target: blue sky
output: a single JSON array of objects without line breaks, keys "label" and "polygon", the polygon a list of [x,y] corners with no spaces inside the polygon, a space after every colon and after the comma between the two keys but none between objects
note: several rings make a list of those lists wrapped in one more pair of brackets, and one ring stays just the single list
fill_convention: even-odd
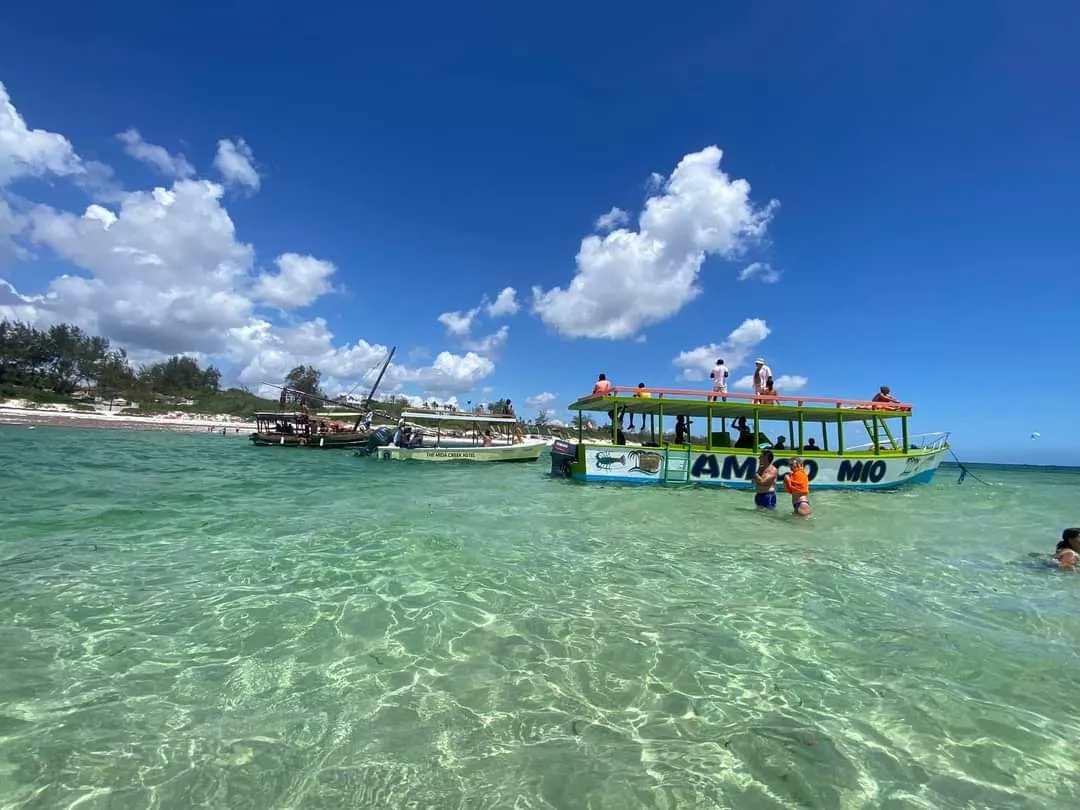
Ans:
[{"label": "blue sky", "polygon": [[[295,362],[314,362],[346,391],[376,364],[385,345],[400,347],[389,384],[407,394],[463,401],[509,396],[529,415],[528,399],[558,409],[589,389],[600,370],[619,383],[683,387],[713,352],[738,360],[737,379],[761,353],[779,378],[809,395],[869,397],[883,382],[916,407],[916,430],[951,430],[961,458],[1080,463],[1080,429],[1071,418],[1079,382],[1068,321],[1079,291],[1076,206],[1080,11],[1068,2],[909,3],[889,8],[854,0],[830,3],[549,5],[462,3],[307,12],[303,7],[220,3],[18,6],[6,11],[0,71],[9,112],[0,118],[0,239],[0,314],[38,321],[73,320],[111,337],[148,361],[169,352],[197,352],[247,384],[276,380]],[[480,307],[466,335],[452,316]],[[486,310],[509,287],[517,305]],[[614,209],[614,235],[596,222]]]}]

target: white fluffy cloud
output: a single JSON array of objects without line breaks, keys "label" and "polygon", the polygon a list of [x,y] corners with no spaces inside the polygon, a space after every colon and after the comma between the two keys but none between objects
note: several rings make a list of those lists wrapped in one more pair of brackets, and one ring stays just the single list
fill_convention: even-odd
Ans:
[{"label": "white fluffy cloud", "polygon": [[483,355],[492,355],[498,352],[505,344],[508,338],[509,330],[509,326],[503,324],[497,331],[482,338],[474,340],[468,340],[464,341],[465,348]]},{"label": "white fluffy cloud", "polygon": [[[485,294],[482,299],[480,304],[466,311],[451,311],[440,314],[437,318],[438,322],[442,324],[450,335],[461,338],[469,334],[477,318],[484,312],[490,317],[501,317],[516,314],[519,309],[519,305],[516,299],[516,290],[511,287],[505,287],[496,297],[494,301],[490,301]],[[502,331],[502,340],[505,341],[506,333]]]},{"label": "white fluffy cloud", "polygon": [[[359,340],[353,344],[335,345],[334,336],[323,319],[316,319],[290,328],[277,327],[265,320],[253,319],[243,326],[231,330],[225,345],[225,352],[233,361],[244,365],[239,375],[240,381],[250,385],[279,381],[297,364],[309,364],[319,368],[341,391],[350,390],[359,383],[361,388],[373,383],[389,351],[388,347]],[[464,394],[475,389],[478,383],[493,373],[496,368],[491,360],[472,352],[461,355],[443,351],[430,366],[414,367],[391,363],[381,384],[381,392],[401,392],[407,385],[418,389],[425,395],[443,397]]]},{"label": "white fluffy cloud", "polygon": [[27,251],[15,241],[14,237],[23,231],[28,221],[25,217],[15,212],[4,199],[0,198],[0,268],[4,265],[6,261],[13,259],[20,259],[29,257]]},{"label": "white fluffy cloud", "polygon": [[[0,281],[0,317],[43,325],[66,320],[128,348],[134,358],[152,360],[178,352],[235,364],[243,383],[279,382],[295,364],[313,364],[344,390],[373,380],[388,348],[361,340],[340,346],[323,319],[282,325],[258,311],[262,302],[284,307],[306,305],[329,291],[333,264],[299,253],[284,253],[276,259],[277,273],[255,274],[255,249],[237,237],[235,224],[223,204],[224,186],[204,179],[179,176],[170,186],[131,192],[119,191],[78,213],[0,195],[0,258],[31,259],[31,252],[68,262],[72,270],[45,283],[40,294],[28,294]],[[20,177],[69,176],[81,183],[92,164],[81,160],[66,137],[28,127],[0,84],[0,187]],[[384,380],[385,390],[444,397],[470,392],[495,371],[493,360],[473,350],[459,354],[443,351],[427,366],[391,364]],[[221,143],[216,164],[227,180],[258,188],[250,150],[242,140]],[[124,141],[146,160],[175,174],[186,174],[186,168],[163,150],[156,152],[133,131]],[[506,339],[504,331],[484,339],[492,346]]]},{"label": "white fluffy cloud", "polygon": [[564,336],[621,339],[634,337],[642,327],[668,319],[699,294],[698,275],[708,254],[735,259],[753,241],[763,236],[778,204],[775,200],[758,209],[750,201],[750,184],[744,179],[731,179],[720,168],[722,152],[716,145],[684,156],[658,193],[647,200],[636,231],[619,228],[603,237],[591,235],[583,239],[577,258],[577,271],[567,288],[533,289],[533,311],[550,327]]},{"label": "white fluffy cloud", "polygon": [[602,231],[608,231],[620,226],[628,222],[628,216],[627,212],[617,207],[612,207],[608,212],[602,215],[596,220],[595,225],[596,229]]},{"label": "white fluffy cloud", "polygon": [[474,321],[480,311],[479,306],[465,312],[457,311],[441,313],[436,319],[444,325],[450,335],[459,336],[467,335],[471,330]]},{"label": "white fluffy cloud", "polygon": [[557,394],[545,391],[525,399],[526,404],[534,408],[545,409],[549,406],[556,400]]},{"label": "white fluffy cloud", "polygon": [[696,381],[707,379],[708,374],[717,359],[724,359],[729,369],[734,369],[745,363],[759,344],[765,340],[770,333],[770,329],[764,320],[756,318],[748,318],[732,331],[723,342],[704,345],[682,352],[673,360],[673,364],[681,370],[681,379]]},{"label": "white fluffy cloud", "polygon": [[51,309],[59,319],[80,323],[88,329],[124,343],[161,352],[182,351],[213,352],[229,328],[246,323],[253,309],[245,288],[253,256],[253,247],[237,240],[233,222],[220,203],[222,187],[206,181],[179,180],[170,188],[128,193],[116,212],[94,204],[81,216],[38,204],[29,210],[29,237],[37,244],[50,248],[58,257],[89,273],[90,277],[65,275],[51,281],[41,308]]},{"label": "white fluffy cloud", "polygon": [[29,127],[12,102],[4,84],[0,81],[0,189],[21,176],[40,177],[50,174],[60,176],[74,175],[86,171],[67,138],[59,134]]},{"label": "white fluffy cloud", "polygon": [[195,174],[195,170],[182,154],[172,155],[163,147],[145,142],[140,133],[135,128],[130,128],[116,137],[125,144],[125,151],[132,157],[154,167],[163,174],[170,177],[183,178],[189,177]]},{"label": "white fluffy cloud", "polygon": [[519,305],[516,298],[516,290],[512,287],[505,287],[498,295],[494,301],[486,305],[486,310],[489,317],[493,317],[511,316],[515,314],[519,311]]},{"label": "white fluffy cloud", "polygon": [[758,280],[764,283],[770,284],[778,282],[782,275],[781,271],[772,268],[769,263],[755,262],[747,266],[738,274],[738,281]]},{"label": "white fluffy cloud", "polygon": [[254,166],[254,156],[252,150],[241,137],[235,142],[228,139],[223,139],[218,142],[218,147],[214,162],[215,166],[227,183],[244,186],[254,190],[259,190],[261,179]]},{"label": "white fluffy cloud", "polygon": [[[800,375],[782,375],[774,378],[774,388],[781,396],[804,388],[808,383],[808,378]],[[735,389],[746,390],[752,390],[753,386],[753,380],[752,375],[746,375],[736,380],[732,387]]]},{"label": "white fluffy cloud", "polygon": [[333,289],[328,279],[337,270],[331,262],[287,252],[274,260],[279,270],[276,274],[261,273],[254,284],[253,293],[258,300],[286,309],[307,306]]}]

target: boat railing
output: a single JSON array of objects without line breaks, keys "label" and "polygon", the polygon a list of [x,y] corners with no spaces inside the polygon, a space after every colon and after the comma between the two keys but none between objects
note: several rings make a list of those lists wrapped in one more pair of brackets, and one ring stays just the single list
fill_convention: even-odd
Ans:
[{"label": "boat railing", "polygon": [[949,432],[932,432],[909,436],[909,446],[923,450],[938,450],[947,447],[950,434]]},{"label": "boat railing", "polygon": [[[911,411],[913,407],[910,403],[897,403],[866,400],[780,395],[771,396],[749,393],[723,393],[693,389],[659,388],[645,388],[652,397],[664,398],[694,399],[713,400],[720,402],[721,397],[727,402],[745,402],[753,404],[781,405],[799,407],[810,405],[829,406],[838,409],[853,409],[897,412],[902,413]],[[635,387],[620,387],[616,386],[611,388],[607,394],[601,395],[588,394],[577,401],[600,399],[606,396],[635,395],[642,389]]]},{"label": "boat railing", "polygon": [[[948,446],[949,432],[932,432],[912,435],[908,437],[909,448],[927,451],[936,451]],[[873,441],[855,445],[845,446],[845,452],[857,452],[872,451],[876,448]],[[900,446],[891,447],[888,439],[883,438],[878,444],[884,451],[899,450]]]}]

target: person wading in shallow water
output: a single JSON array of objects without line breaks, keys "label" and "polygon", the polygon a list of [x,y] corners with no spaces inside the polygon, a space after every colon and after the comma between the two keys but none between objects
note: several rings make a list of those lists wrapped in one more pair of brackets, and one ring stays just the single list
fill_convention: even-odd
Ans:
[{"label": "person wading in shallow water", "polygon": [[766,449],[761,452],[757,467],[757,471],[754,476],[755,496],[754,500],[756,508],[772,510],[776,509],[776,496],[775,487],[777,476],[777,470],[773,463],[774,455],[771,451]]},{"label": "person wading in shallow water", "polygon": [[1062,539],[1056,546],[1054,557],[1059,567],[1063,570],[1075,570],[1080,559],[1080,528],[1066,528],[1062,534]]},{"label": "person wading in shallow water", "polygon": [[797,457],[790,460],[790,471],[784,478],[782,483],[784,488],[791,496],[793,509],[796,515],[807,517],[813,512],[808,499],[809,491],[809,480],[802,459]]}]

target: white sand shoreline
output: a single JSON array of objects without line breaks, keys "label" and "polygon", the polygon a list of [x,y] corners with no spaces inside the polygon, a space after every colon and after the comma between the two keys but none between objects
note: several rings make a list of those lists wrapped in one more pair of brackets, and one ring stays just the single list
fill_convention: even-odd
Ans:
[{"label": "white sand shoreline", "polygon": [[208,414],[191,414],[179,412],[150,416],[123,415],[103,409],[91,411],[76,410],[67,405],[57,404],[31,405],[23,400],[7,400],[0,403],[0,425],[57,426],[189,432],[220,432],[224,430],[226,435],[248,435],[255,430],[255,424],[232,416]]}]

